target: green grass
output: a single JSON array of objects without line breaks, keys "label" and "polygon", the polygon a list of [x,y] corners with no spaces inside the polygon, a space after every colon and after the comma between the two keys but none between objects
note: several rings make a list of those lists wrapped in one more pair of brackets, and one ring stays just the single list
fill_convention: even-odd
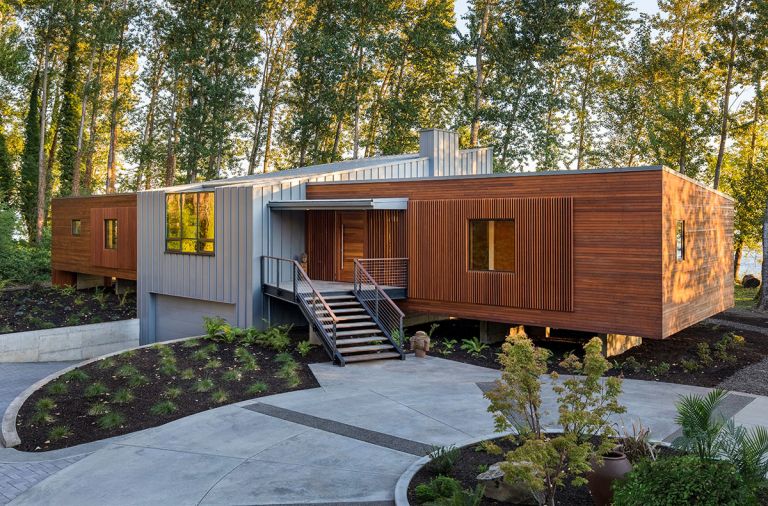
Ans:
[{"label": "green grass", "polygon": [[57,426],[52,429],[49,433],[48,438],[51,441],[57,441],[68,437],[72,435],[72,431],[66,426]]},{"label": "green grass", "polygon": [[263,393],[267,391],[268,387],[266,383],[262,382],[257,382],[250,386],[247,390],[247,395],[258,395]]},{"label": "green grass", "polygon": [[133,393],[128,388],[122,388],[115,392],[113,399],[115,403],[121,404],[125,404],[129,403],[133,401],[135,397]]},{"label": "green grass", "polygon": [[753,309],[756,304],[755,298],[759,289],[760,288],[744,288],[739,284],[735,284],[734,286],[735,304],[736,308],[743,309]]},{"label": "green grass", "polygon": [[109,391],[106,386],[99,382],[94,382],[85,389],[84,394],[87,397],[94,397],[105,394]]},{"label": "green grass", "polygon": [[109,412],[104,415],[98,419],[97,423],[102,429],[109,430],[117,428],[121,426],[125,421],[124,416],[119,413],[115,412]]},{"label": "green grass", "polygon": [[111,411],[107,403],[103,402],[98,402],[93,404],[88,410],[88,414],[92,416],[98,416],[105,415]]},{"label": "green grass", "polygon": [[213,389],[215,386],[214,382],[211,379],[205,378],[198,380],[194,387],[194,391],[200,393],[207,392]]},{"label": "green grass", "polygon": [[212,400],[216,403],[220,404],[224,403],[229,399],[229,395],[228,394],[225,390],[221,389],[214,391],[211,396]]},{"label": "green grass", "polygon": [[169,415],[175,412],[178,408],[173,402],[169,401],[161,401],[152,406],[150,411],[153,415],[160,416]]}]

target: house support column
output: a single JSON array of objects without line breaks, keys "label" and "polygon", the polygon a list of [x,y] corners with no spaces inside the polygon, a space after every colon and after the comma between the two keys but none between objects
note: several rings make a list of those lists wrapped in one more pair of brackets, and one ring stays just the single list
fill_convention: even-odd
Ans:
[{"label": "house support column", "polygon": [[310,323],[309,326],[309,342],[314,345],[321,345],[323,344],[321,340],[317,334],[315,330],[314,325]]},{"label": "house support column", "polygon": [[517,335],[526,335],[525,327],[521,325],[513,326],[506,324],[485,321],[481,321],[479,324],[479,339],[482,343],[491,344],[504,341],[508,336]]},{"label": "house support column", "polygon": [[642,338],[637,336],[632,336],[617,334],[597,334],[603,344],[603,354],[607,357],[611,357],[619,355],[633,348],[642,344]]}]

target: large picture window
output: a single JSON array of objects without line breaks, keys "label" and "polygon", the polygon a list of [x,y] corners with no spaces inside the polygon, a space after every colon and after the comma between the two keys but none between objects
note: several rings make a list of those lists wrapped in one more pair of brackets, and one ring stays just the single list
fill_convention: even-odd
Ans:
[{"label": "large picture window", "polygon": [[170,252],[207,255],[213,255],[215,247],[214,226],[214,192],[189,192],[187,193],[178,193],[166,194],[166,251]]},{"label": "large picture window", "polygon": [[496,271],[515,272],[515,231],[514,220],[469,220],[469,269],[481,271]]},{"label": "large picture window", "polygon": [[683,261],[686,255],[685,238],[685,220],[678,220],[676,223],[676,261]]},{"label": "large picture window", "polygon": [[118,231],[118,221],[115,219],[104,219],[104,248],[112,250],[117,249]]}]

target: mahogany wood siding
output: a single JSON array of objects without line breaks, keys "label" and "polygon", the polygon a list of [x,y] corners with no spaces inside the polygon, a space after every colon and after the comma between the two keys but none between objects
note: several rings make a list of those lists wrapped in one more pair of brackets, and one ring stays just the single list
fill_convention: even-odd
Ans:
[{"label": "mahogany wood siding", "polygon": [[[411,228],[425,230],[433,227],[448,230],[457,222],[448,214],[424,212],[416,219],[408,218],[409,229],[408,254],[410,266],[409,275],[416,280],[409,288],[409,299],[403,306],[408,310],[511,323],[518,323],[597,332],[621,333],[652,338],[667,337],[662,328],[662,208],[662,172],[659,168],[610,172],[534,174],[488,177],[470,177],[433,180],[344,183],[318,183],[308,185],[306,198],[408,197],[412,208],[419,211],[430,205],[442,206],[454,199],[510,199],[531,197],[569,199],[571,203],[571,242],[569,246],[566,230],[557,231],[564,236],[560,248],[572,248],[570,281],[554,279],[540,287],[529,287],[539,297],[564,300],[560,290],[570,282],[572,290],[569,310],[551,310],[528,307],[516,307],[442,299],[474,300],[469,292],[448,296],[442,287],[445,278],[455,279],[467,275],[463,263],[458,274],[456,260],[448,258],[464,252],[466,224],[454,231],[452,242],[432,242]],[[519,255],[539,256],[539,262],[564,261],[562,252],[543,250],[537,239],[519,236],[516,248]],[[480,288],[491,292],[507,289],[495,280]],[[429,262],[441,262],[441,270],[429,268]],[[485,300],[492,302],[499,296],[488,293]],[[457,290],[469,290],[469,284],[455,286]],[[456,252],[458,236],[463,243]],[[433,239],[445,240],[443,234]]]},{"label": "mahogany wood siding", "polygon": [[[664,189],[663,202],[663,244],[662,251],[663,273],[663,326],[665,335],[673,334],[705,318],[734,306],[733,278],[733,202],[729,199],[687,179],[665,172],[663,178]],[[676,258],[676,224],[678,220],[684,221],[685,235],[685,258],[679,262]]]},{"label": "mahogany wood siding", "polygon": [[[339,254],[338,225],[338,211],[306,211],[308,271],[310,278],[320,280],[335,280],[335,267],[339,261],[336,255]],[[390,210],[366,211],[366,234],[363,254],[364,258],[401,258],[407,256],[407,245],[405,215],[404,211]]]},{"label": "mahogany wood siding", "polygon": [[[74,280],[74,276],[66,273],[79,273],[136,280],[136,194],[114,194],[98,196],[57,198],[52,200],[51,218],[52,222],[52,244],[51,249],[52,281],[69,284]],[[118,218],[118,239],[117,250],[104,250],[104,219]],[[72,234],[72,220],[80,220],[80,235],[76,236]]]},{"label": "mahogany wood siding", "polygon": [[[573,307],[572,292],[572,237],[571,233],[572,201],[570,197],[433,200],[416,200],[408,203],[408,256],[410,260],[408,298],[505,307],[559,311],[571,311]],[[514,272],[482,271],[469,270],[469,220],[513,219],[515,224]]]}]

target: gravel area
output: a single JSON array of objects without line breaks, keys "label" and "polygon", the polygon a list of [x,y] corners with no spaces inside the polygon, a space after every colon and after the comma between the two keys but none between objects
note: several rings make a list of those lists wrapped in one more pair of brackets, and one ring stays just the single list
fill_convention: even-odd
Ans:
[{"label": "gravel area", "polygon": [[768,357],[758,362],[746,367],[738,371],[733,375],[719,384],[718,386],[723,389],[737,391],[754,394],[768,396]]}]

